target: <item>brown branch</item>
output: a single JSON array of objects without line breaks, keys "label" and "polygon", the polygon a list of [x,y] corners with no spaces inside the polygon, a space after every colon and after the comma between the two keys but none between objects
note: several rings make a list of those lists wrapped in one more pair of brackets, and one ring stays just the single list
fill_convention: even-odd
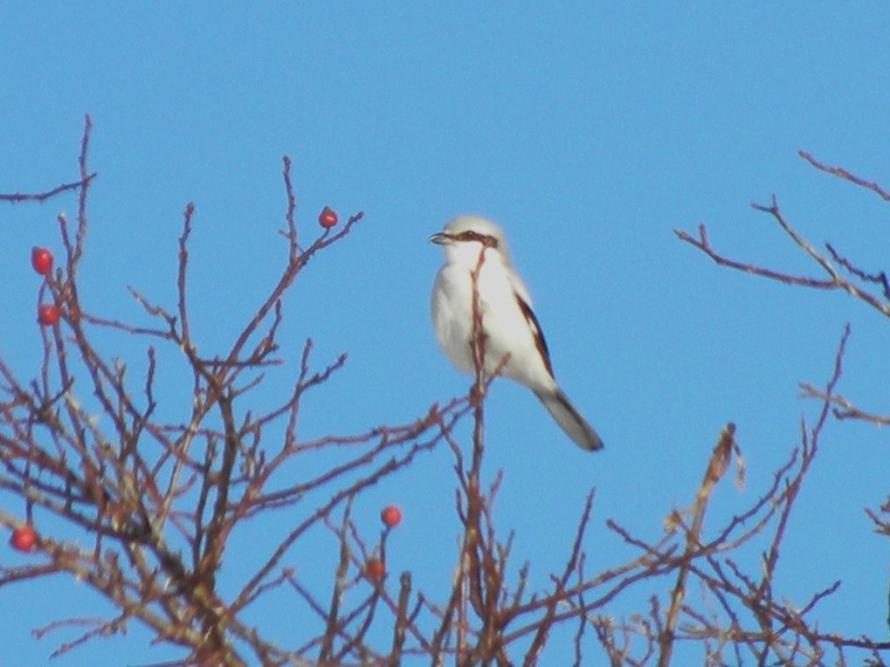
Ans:
[{"label": "brown branch", "polygon": [[850,273],[865,282],[880,285],[884,300],[890,302],[890,282],[885,272],[880,270],[878,273],[868,273],[855,266],[845,257],[839,254],[830,243],[824,244],[834,260]]},{"label": "brown branch", "polygon": [[411,624],[408,613],[408,607],[411,591],[411,576],[409,572],[402,572],[400,579],[400,590],[395,624],[394,626],[392,647],[389,658],[389,667],[399,667],[404,649],[406,637],[406,628]]},{"label": "brown branch", "polygon": [[693,524],[688,532],[684,556],[686,560],[679,568],[664,626],[659,638],[660,652],[658,662],[658,667],[667,667],[671,659],[680,609],[686,593],[686,585],[692,556],[701,546],[700,539],[705,513],[712,491],[725,473],[728,467],[733,450],[737,448],[734,439],[735,425],[730,423],[725,426],[713,451],[707,470],[697,494],[693,512]]},{"label": "brown branch", "polygon": [[808,383],[801,383],[802,396],[828,402],[836,407],[832,411],[834,416],[839,420],[854,419],[872,423],[877,426],[883,426],[890,425],[890,417],[862,410],[858,408],[852,403],[840,395],[827,395],[825,392],[814,387]]},{"label": "brown branch", "polygon": [[285,217],[287,226],[287,236],[289,243],[289,261],[292,262],[296,261],[300,251],[298,244],[297,230],[295,221],[296,199],[290,175],[292,163],[290,157],[286,155],[283,158],[283,176],[287,201],[287,208]]},{"label": "brown branch", "polygon": [[683,241],[698,248],[710,257],[719,265],[789,284],[821,289],[833,289],[835,286],[833,281],[822,280],[779,272],[752,264],[735,261],[723,256],[713,249],[709,242],[706,228],[703,224],[698,227],[699,235],[697,239],[684,231],[675,229],[674,234]]},{"label": "brown branch", "polygon": [[719,265],[781,282],[787,284],[819,289],[844,291],[868,304],[886,316],[890,318],[890,302],[883,301],[841,276],[828,259],[815,250],[811,244],[788,223],[778,206],[775,195],[769,205],[752,204],[752,208],[770,215],[794,242],[829,275],[829,279],[821,279],[775,271],[761,266],[729,259],[712,248],[708,240],[707,231],[704,225],[699,225],[697,238],[684,231],[675,229],[674,233],[681,240],[697,248],[709,256]]},{"label": "brown branch", "polygon": [[[824,389],[802,384],[804,393],[823,402],[814,426],[801,422],[801,443],[758,495],[705,540],[702,521],[716,485],[726,474],[735,447],[731,425],[726,427],[710,459],[690,516],[675,511],[666,532],[640,538],[609,519],[605,535],[632,556],[589,573],[585,550],[594,495],[588,495],[564,563],[538,591],[529,561],[513,572],[514,534],[496,530],[494,510],[503,474],[483,486],[484,402],[491,383],[510,360],[486,358],[486,335],[477,284],[485,262],[484,246],[472,275],[474,376],[471,391],[407,423],[303,441],[298,437],[303,393],[324,384],[345,363],[345,354],[315,372],[310,365],[311,340],[306,341],[292,390],[272,405],[243,407],[277,364],[285,294],[312,256],[347,234],[362,214],[354,215],[340,232],[325,231],[305,251],[298,246],[291,159],[284,157],[288,261],[230,348],[199,354],[188,320],[193,306],[186,297],[193,206],[186,207],[179,245],[176,306],[170,312],[130,290],[153,322],[148,328],[87,313],[81,304],[75,279],[87,232],[88,152],[91,121],[87,116],[80,156],[79,208],[74,232],[63,215],[58,222],[68,261],[39,287],[38,301],[56,303],[64,310],[61,324],[40,329],[42,361],[33,381],[20,382],[0,359],[0,489],[24,501],[24,518],[0,512],[0,526],[15,528],[51,513],[93,541],[84,549],[41,533],[34,550],[40,565],[0,569],[0,586],[60,573],[81,579],[121,614],[112,621],[98,621],[60,652],[137,621],[155,634],[155,641],[181,647],[186,657],[177,664],[300,664],[317,656],[319,663],[395,665],[418,658],[436,664],[485,665],[538,664],[553,638],[571,636],[574,664],[588,664],[585,643],[598,645],[605,661],[616,667],[669,663],[678,642],[696,642],[713,664],[732,662],[819,664],[833,651],[884,651],[887,643],[819,631],[814,616],[822,601],[839,590],[838,582],[811,595],[796,609],[778,596],[781,549],[829,414],[869,418],[836,393],[849,329],[842,335],[832,376]],[[414,587],[413,572],[378,579],[367,576],[368,558],[386,559],[392,530],[380,530],[378,541],[365,540],[350,511],[373,485],[399,472],[444,441],[454,455],[455,505],[460,534],[455,575],[440,603]],[[788,274],[728,259],[710,246],[704,225],[695,237],[677,230],[676,235],[724,266],[794,285],[845,291],[879,309],[890,300],[886,274],[864,272],[828,245],[824,256],[790,226],[773,198],[771,205],[754,207],[770,216],[828,278]],[[154,378],[164,376],[151,346],[145,375],[132,382],[126,365],[95,348],[90,325],[167,342],[191,380],[193,393],[182,422],[161,421]],[[286,508],[289,521],[233,599],[223,599],[217,576],[235,530],[243,521]],[[311,622],[299,624],[293,650],[278,648],[245,622],[244,611],[274,591],[290,593]],[[301,584],[282,559],[309,544],[304,538],[319,524],[333,531],[340,557],[333,551],[328,601]],[[614,601],[629,595],[651,603],[627,622],[612,618]],[[453,429],[473,412],[472,454],[457,440]],[[866,510],[879,534],[890,534],[887,508]],[[666,583],[672,594],[666,609],[645,588]],[[742,569],[751,548],[765,550],[753,574]],[[319,471],[309,455],[333,455]],[[91,619],[67,619],[54,627],[84,624]],[[336,527],[331,516],[340,507],[344,516]],[[690,594],[699,585],[701,604]]]},{"label": "brown branch", "polygon": [[62,184],[50,190],[39,193],[20,193],[6,194],[0,193],[0,201],[6,201],[14,203],[33,201],[42,203],[48,199],[64,192],[77,190],[85,186],[97,176],[97,172],[89,173],[85,180],[80,180],[69,183]]},{"label": "brown branch", "polygon": [[843,168],[838,166],[830,166],[818,161],[807,151],[800,150],[797,154],[817,169],[824,172],[848,181],[872,191],[885,201],[890,201],[890,193],[881,188],[876,182],[863,179]]},{"label": "brown branch", "polygon": [[240,351],[253,334],[275,304],[292,284],[300,270],[304,268],[316,253],[348,235],[355,224],[363,218],[363,212],[351,215],[343,229],[332,235],[328,229],[306,250],[297,256],[292,258],[273,290],[241,333],[228,354],[228,359],[235,360],[240,356]]},{"label": "brown branch", "polygon": [[[591,490],[587,495],[570,554],[561,577],[554,577],[554,592],[550,595],[545,613],[538,625],[538,629],[524,658],[523,664],[529,666],[536,665],[553,626],[558,602],[568,583],[570,576],[578,567],[582,554],[581,548],[585,532],[588,526],[594,498],[594,490]],[[579,630],[576,640],[576,653],[581,652],[577,647],[582,630]],[[577,596],[583,600],[583,592],[579,592]]]},{"label": "brown branch", "polygon": [[192,220],[195,209],[194,204],[189,202],[186,206],[183,216],[183,230],[179,238],[177,285],[179,322],[181,333],[181,343],[188,353],[192,346],[188,316],[187,297],[187,271],[189,255],[188,250],[188,242],[192,229]]},{"label": "brown branch", "polygon": [[321,664],[332,660],[334,652],[334,641],[337,635],[342,631],[340,619],[340,607],[342,603],[347,573],[351,558],[351,553],[349,548],[347,528],[350,522],[351,500],[346,503],[343,513],[343,519],[337,533],[340,545],[340,556],[334,579],[334,585],[331,595],[331,600],[326,617],[326,627],[322,640],[318,659]]}]

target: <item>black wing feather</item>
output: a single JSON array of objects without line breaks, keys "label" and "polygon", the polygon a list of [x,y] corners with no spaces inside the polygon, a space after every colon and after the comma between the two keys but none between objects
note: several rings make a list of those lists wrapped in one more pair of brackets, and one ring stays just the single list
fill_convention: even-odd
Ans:
[{"label": "black wing feather", "polygon": [[533,333],[536,346],[544,361],[547,370],[551,377],[555,377],[553,371],[548,348],[542,330],[533,310],[529,304],[525,302],[519,294],[514,291],[514,295],[521,311],[525,317]]}]

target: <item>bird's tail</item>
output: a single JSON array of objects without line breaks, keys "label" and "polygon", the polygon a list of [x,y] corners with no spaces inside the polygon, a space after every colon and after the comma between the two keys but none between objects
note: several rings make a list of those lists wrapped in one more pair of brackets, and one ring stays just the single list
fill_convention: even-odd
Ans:
[{"label": "bird's tail", "polygon": [[586,450],[591,451],[602,449],[604,444],[596,432],[573,406],[566,396],[560,389],[556,389],[553,393],[535,392],[537,396],[569,438],[580,447]]}]

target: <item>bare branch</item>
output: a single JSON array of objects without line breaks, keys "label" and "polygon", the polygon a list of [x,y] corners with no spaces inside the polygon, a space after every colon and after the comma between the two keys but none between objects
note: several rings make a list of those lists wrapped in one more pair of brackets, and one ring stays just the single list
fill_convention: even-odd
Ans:
[{"label": "bare branch", "polygon": [[876,182],[863,179],[843,168],[838,166],[830,166],[818,161],[807,151],[800,150],[797,154],[817,169],[824,172],[848,181],[872,191],[885,201],[890,201],[890,194],[879,186]]}]

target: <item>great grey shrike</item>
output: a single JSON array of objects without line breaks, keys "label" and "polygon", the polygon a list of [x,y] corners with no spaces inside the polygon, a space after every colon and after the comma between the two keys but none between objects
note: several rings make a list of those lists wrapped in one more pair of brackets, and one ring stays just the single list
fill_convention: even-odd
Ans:
[{"label": "great grey shrike", "polygon": [[[486,373],[493,373],[508,358],[499,372],[532,390],[570,439],[583,449],[591,451],[601,449],[604,445],[596,432],[572,405],[555,381],[547,346],[538,321],[533,311],[529,292],[511,265],[504,233],[494,222],[478,216],[464,215],[452,219],[441,232],[430,236],[432,242],[443,246],[446,261],[438,273],[431,296],[432,321],[439,344],[452,363],[460,369],[471,374],[475,371],[472,348],[473,326],[473,272],[479,267],[477,288],[484,342]],[[484,258],[480,265],[480,254],[484,251]]]}]

